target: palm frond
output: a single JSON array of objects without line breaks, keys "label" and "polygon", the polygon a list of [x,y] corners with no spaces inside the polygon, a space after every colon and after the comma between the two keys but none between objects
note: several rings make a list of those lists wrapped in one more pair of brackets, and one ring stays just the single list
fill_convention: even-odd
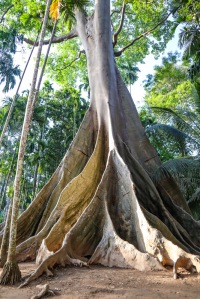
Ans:
[{"label": "palm frond", "polygon": [[199,203],[200,201],[200,188],[197,188],[195,192],[193,193],[191,197],[188,201],[188,204],[191,204],[198,201]]},{"label": "palm frond", "polygon": [[[179,111],[178,109],[174,110],[170,109],[171,108],[166,108],[153,106],[149,108],[151,109],[157,113],[161,118],[162,116],[162,120],[166,122],[170,122],[174,124],[176,124],[177,129],[181,130],[185,132],[190,132],[191,130],[191,124],[184,120],[183,117],[180,116],[178,112]],[[180,113],[182,116],[183,110]]]},{"label": "palm frond", "polygon": [[[184,130],[189,129],[189,131],[187,133],[190,135],[196,135],[196,133],[199,137],[200,125],[200,120],[197,106],[195,101],[195,97],[193,97],[194,102],[195,106],[194,109],[196,110],[189,110],[178,108],[175,111],[177,114],[182,116],[183,121],[185,121],[185,122],[181,128]],[[197,98],[196,96],[196,100],[197,102]],[[185,120],[186,118],[186,122]],[[186,124],[188,125],[185,125]]]},{"label": "palm frond", "polygon": [[178,158],[180,159],[176,159],[170,160],[162,164],[156,171],[153,176],[154,180],[157,182],[159,182],[162,176],[167,176],[171,175],[176,178],[188,178],[188,184],[192,179],[200,181],[200,162],[199,158],[198,160],[190,158]]},{"label": "palm frond", "polygon": [[[200,83],[196,82],[194,84],[197,92],[197,96],[194,97],[195,108],[198,114],[200,115]],[[199,74],[200,72],[200,61],[199,63]]]},{"label": "palm frond", "polygon": [[157,123],[159,124],[156,124],[149,126],[146,128],[146,132],[147,134],[152,133],[160,134],[162,138],[163,132],[168,135],[169,138],[174,140],[178,142],[179,143],[185,142],[185,141],[188,137],[189,136],[185,133],[169,125],[163,124]]},{"label": "palm frond", "polygon": [[177,176],[179,175],[173,177],[175,178],[183,193],[187,193],[187,192],[191,193],[189,189],[193,189],[197,187],[198,185],[199,187],[200,181],[200,177],[196,177],[196,175],[194,178],[194,174],[192,177],[184,177],[181,175]]},{"label": "palm frond", "polygon": [[184,56],[187,57],[194,55],[196,55],[196,52],[198,52],[200,48],[200,32],[198,27],[193,24],[191,26],[187,25],[181,29],[179,36],[179,46],[180,48],[184,48]]}]

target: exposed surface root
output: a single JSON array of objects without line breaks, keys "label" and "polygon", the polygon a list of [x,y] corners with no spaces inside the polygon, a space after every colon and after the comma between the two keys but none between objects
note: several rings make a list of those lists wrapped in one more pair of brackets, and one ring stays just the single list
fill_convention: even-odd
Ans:
[{"label": "exposed surface root", "polygon": [[89,262],[91,264],[97,264],[99,263],[105,266],[113,267],[132,268],[137,269],[142,271],[147,270],[164,270],[164,269],[157,259],[147,253],[143,253],[137,250],[134,246],[127,242],[123,240],[118,236],[116,234],[113,229],[112,224],[108,216],[107,226],[105,224],[104,235],[101,241],[95,251]]},{"label": "exposed surface root", "polygon": [[80,260],[70,258],[67,254],[63,255],[63,252],[67,250],[66,249],[65,247],[62,247],[59,251],[45,259],[38,267],[19,287],[21,288],[27,285],[32,281],[37,279],[39,277],[44,273],[46,273],[47,276],[53,276],[53,273],[48,269],[51,268],[52,268],[57,264],[64,266],[68,265],[81,266],[79,267],[86,266],[87,268],[88,264]]},{"label": "exposed surface root", "polygon": [[38,236],[35,236],[28,239],[28,240],[22,243],[17,247],[16,252],[16,258],[18,262],[22,262],[28,260],[35,260],[36,258],[36,252],[40,244],[39,239],[38,241]]},{"label": "exposed surface root", "polygon": [[54,290],[50,289],[48,284],[44,284],[46,285],[37,285],[36,287],[42,290],[38,293],[38,294],[31,297],[31,299],[39,299],[47,295],[48,296],[52,296],[59,295],[59,290]]},{"label": "exposed surface root", "polygon": [[47,284],[43,285],[44,286],[40,285],[37,285],[36,287],[41,289],[41,290],[38,294],[31,297],[31,299],[38,299],[43,297],[48,293],[49,289],[49,285]]},{"label": "exposed surface root", "polygon": [[6,285],[9,284],[13,285],[14,284],[20,281],[21,281],[21,273],[18,266],[17,262],[6,262],[3,268],[3,270],[0,279],[0,284]]}]

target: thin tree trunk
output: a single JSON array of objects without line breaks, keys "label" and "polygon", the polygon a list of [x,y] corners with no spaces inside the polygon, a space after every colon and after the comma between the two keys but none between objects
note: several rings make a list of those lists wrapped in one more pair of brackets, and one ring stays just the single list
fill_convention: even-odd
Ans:
[{"label": "thin tree trunk", "polygon": [[37,182],[38,174],[39,162],[39,158],[35,166],[35,168],[33,182],[33,192],[32,201],[35,197],[36,191]]},{"label": "thin tree trunk", "polygon": [[[41,158],[40,159],[41,152],[41,148],[39,144],[38,147],[38,155],[39,157],[37,161],[34,174],[33,189],[33,200],[35,197],[35,195],[38,189],[39,178],[38,175],[38,170],[40,166]],[[43,141],[43,137],[45,128],[45,122],[42,127],[40,136],[40,140]],[[45,119],[46,117],[46,108],[44,113]]]},{"label": "thin tree trunk", "polygon": [[[53,38],[55,33],[57,22],[57,20],[54,24],[50,40],[48,46],[47,50],[43,64],[42,68],[38,82],[35,95],[35,102],[36,102],[40,88],[40,87],[42,80],[44,72],[48,57],[52,43]],[[33,191],[33,199],[34,199],[36,191],[37,179],[38,170],[39,166],[39,162],[37,162],[34,174]]]},{"label": "thin tree trunk", "polygon": [[[41,174],[39,173],[38,177],[37,175],[36,188],[36,192],[35,193],[37,194],[39,190],[39,185]],[[39,166],[40,168],[40,163]],[[47,181],[46,179],[45,181]]]},{"label": "thin tree trunk", "polygon": [[74,107],[73,110],[73,140],[75,138],[76,132],[77,131],[76,124],[76,120],[77,108]]},{"label": "thin tree trunk", "polygon": [[1,245],[0,265],[0,267],[3,267],[6,262],[7,258],[8,249],[9,243],[10,225],[11,224],[12,206],[12,200],[11,200],[8,211],[6,219],[6,221],[3,236],[3,237]]},{"label": "thin tree trunk", "polygon": [[40,89],[41,84],[44,72],[46,65],[50,50],[52,43],[56,28],[57,24],[57,20],[54,24],[52,31],[51,36],[47,49],[44,61],[42,67],[42,68],[39,79],[38,78],[38,82],[36,90],[36,98],[35,102],[37,99],[38,93]]},{"label": "thin tree trunk", "polygon": [[7,176],[5,177],[4,178],[1,189],[0,194],[0,208],[1,208],[3,200],[3,196],[5,187],[6,186]]},{"label": "thin tree trunk", "polygon": [[0,203],[0,209],[2,209],[3,200],[6,194],[6,192],[8,184],[11,174],[13,170],[14,162],[16,154],[16,149],[15,149],[12,159],[9,170],[7,176],[5,180],[4,188]]},{"label": "thin tree trunk", "polygon": [[4,125],[2,131],[0,138],[0,147],[1,149],[2,142],[7,129],[12,115],[12,113],[14,109],[16,100],[17,100],[18,95],[23,79],[27,68],[31,58],[33,52],[35,47],[35,45],[37,42],[40,30],[39,29],[38,35],[34,44],[32,48],[27,61],[21,77],[20,80],[20,81],[15,94],[12,101],[7,117]]},{"label": "thin tree trunk", "polygon": [[16,174],[14,185],[14,193],[13,202],[11,223],[8,254],[7,262],[5,263],[1,277],[1,284],[9,284],[9,283],[13,284],[21,279],[21,274],[18,265],[16,261],[16,244],[17,224],[18,212],[19,208],[20,192],[20,187],[23,168],[23,164],[26,145],[29,130],[33,113],[35,102],[35,94],[37,91],[35,88],[36,84],[43,44],[47,23],[48,19],[50,6],[51,4],[51,0],[48,0],[46,6],[45,14],[41,32],[41,34],[38,48],[31,87],[26,107],[26,109],[22,132],[19,149]]}]

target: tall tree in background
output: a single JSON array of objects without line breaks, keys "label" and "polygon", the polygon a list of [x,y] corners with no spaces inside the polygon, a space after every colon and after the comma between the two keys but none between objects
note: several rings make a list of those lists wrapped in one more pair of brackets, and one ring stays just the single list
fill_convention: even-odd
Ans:
[{"label": "tall tree in background", "polygon": [[[195,256],[200,254],[200,225],[192,218],[189,208],[176,184],[170,176],[155,184],[152,179],[152,173],[162,164],[154,148],[150,145],[129,92],[123,82],[114,59],[129,51],[134,43],[154,31],[166,21],[167,17],[178,8],[171,7],[166,11],[166,4],[172,4],[159,1],[154,1],[150,8],[146,2],[136,1],[126,4],[119,1],[112,1],[114,14],[120,11],[119,18],[115,18],[113,24],[110,17],[110,0],[96,0],[94,5],[89,1],[85,10],[74,9],[74,15],[76,22],[73,28],[68,34],[54,38],[54,42],[62,41],[79,37],[86,55],[90,88],[91,105],[72,144],[52,177],[39,193],[29,207],[18,219],[17,244],[17,260],[35,259],[39,265],[37,270],[28,278],[25,284],[44,273],[51,274],[50,268],[57,264],[63,265],[70,264],[98,263],[108,266],[130,267],[142,270],[161,269],[163,265],[172,265],[175,279],[177,275],[177,267],[182,266],[190,271],[194,266],[200,271],[199,259]],[[134,17],[138,18],[136,33],[145,28],[147,7],[154,24],[150,29],[140,33],[139,37],[135,37],[131,34],[128,42],[124,37],[123,24],[132,31],[131,23]],[[142,17],[138,14],[126,15],[126,12],[138,12],[144,8],[145,13]],[[69,9],[69,3],[63,2],[61,7],[66,13]],[[160,36],[157,31],[155,38]],[[130,34],[128,29],[125,34]]]},{"label": "tall tree in background", "polygon": [[38,91],[36,89],[36,85],[39,66],[41,55],[44,38],[47,24],[51,0],[47,0],[46,8],[39,43],[38,50],[36,58],[36,61],[33,73],[33,77],[31,87],[28,98],[26,108],[23,125],[20,141],[18,156],[15,179],[14,182],[14,195],[12,201],[12,210],[10,227],[9,242],[7,260],[3,267],[3,269],[0,280],[4,284],[10,283],[13,284],[21,280],[21,273],[19,269],[18,265],[16,261],[16,245],[17,225],[17,221],[19,208],[20,194],[20,188],[23,169],[23,164],[26,146],[27,140],[28,135],[33,113],[36,99],[36,95]]}]

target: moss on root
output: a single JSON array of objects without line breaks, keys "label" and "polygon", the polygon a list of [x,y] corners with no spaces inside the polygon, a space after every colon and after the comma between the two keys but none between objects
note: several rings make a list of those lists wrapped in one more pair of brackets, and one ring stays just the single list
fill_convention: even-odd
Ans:
[{"label": "moss on root", "polygon": [[16,283],[21,281],[21,273],[18,265],[17,262],[6,262],[3,268],[3,270],[0,279],[0,284],[5,285],[11,284],[12,285]]}]

